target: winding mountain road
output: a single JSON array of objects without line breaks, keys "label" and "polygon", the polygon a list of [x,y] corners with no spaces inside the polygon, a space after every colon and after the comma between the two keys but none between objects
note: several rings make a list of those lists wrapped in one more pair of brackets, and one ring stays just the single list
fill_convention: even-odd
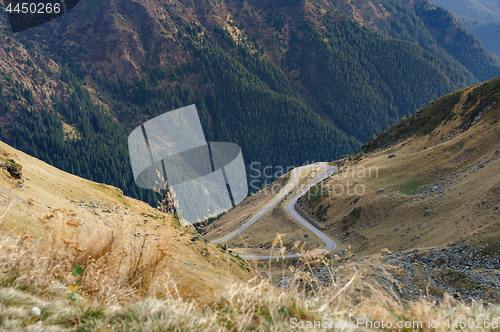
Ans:
[{"label": "winding mountain road", "polygon": [[238,254],[241,258],[248,259],[263,259],[286,258],[297,258],[312,255],[322,254],[336,249],[336,243],[310,223],[297,212],[294,207],[298,199],[307,193],[311,187],[322,181],[333,174],[337,171],[337,167],[331,166],[326,163],[316,163],[316,164],[299,167],[293,170],[291,176],[290,180],[280,193],[267,205],[248,221],[238,229],[227,235],[219,239],[211,241],[215,244],[225,242],[246,230],[261,218],[273,208],[287,195],[297,186],[301,175],[305,170],[318,169],[324,169],[304,188],[299,190],[300,192],[288,202],[285,205],[285,211],[302,225],[313,233],[325,243],[325,247],[319,251],[317,250],[312,253],[277,255],[252,255]]}]

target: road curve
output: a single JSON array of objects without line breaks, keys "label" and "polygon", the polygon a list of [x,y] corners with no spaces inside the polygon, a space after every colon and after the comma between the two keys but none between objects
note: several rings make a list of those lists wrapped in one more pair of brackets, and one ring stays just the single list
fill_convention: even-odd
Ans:
[{"label": "road curve", "polygon": [[336,172],[337,168],[326,163],[316,163],[316,164],[299,167],[293,170],[291,176],[290,180],[280,193],[267,205],[248,221],[238,229],[227,235],[219,239],[210,241],[215,244],[227,241],[246,230],[273,208],[298,184],[301,174],[308,169],[316,169],[320,168],[324,170],[302,190],[285,205],[285,209],[292,217],[322,240],[326,244],[323,249],[312,252],[300,254],[274,255],[252,255],[238,254],[241,258],[248,259],[263,259],[286,258],[297,258],[312,255],[322,254],[336,249],[337,246],[335,242],[311,224],[293,208],[299,198],[306,194],[312,186],[322,181]]}]

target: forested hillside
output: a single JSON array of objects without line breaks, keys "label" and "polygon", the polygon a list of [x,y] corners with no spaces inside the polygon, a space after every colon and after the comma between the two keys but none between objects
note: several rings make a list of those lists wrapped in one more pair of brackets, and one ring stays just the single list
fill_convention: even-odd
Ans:
[{"label": "forested hillside", "polygon": [[461,16],[465,16],[474,19],[484,21],[491,21],[500,19],[500,2],[493,0],[432,0],[431,2],[436,5],[441,6],[451,11],[457,15]]},{"label": "forested hillside", "polygon": [[469,31],[479,38],[485,47],[491,52],[500,57],[500,2],[493,0],[433,0],[432,2],[437,5],[441,6],[451,11],[467,29]]},{"label": "forested hillside", "polygon": [[0,65],[2,140],[72,173],[118,186],[128,194],[152,202],[154,197],[133,185],[126,146],[128,132],[144,121],[169,110],[196,103],[207,140],[235,142],[242,147],[246,165],[257,162],[264,166],[291,166],[313,161],[334,159],[353,151],[375,134],[439,96],[500,74],[500,64],[445,11],[437,11],[426,1],[347,1],[198,1],[142,2],[85,0],[67,15],[45,25],[13,35],[8,30],[4,16]]},{"label": "forested hillside", "polygon": [[479,38],[488,50],[499,57],[500,57],[500,19],[496,21],[482,22],[474,20],[469,20],[463,17],[461,20],[466,28]]}]

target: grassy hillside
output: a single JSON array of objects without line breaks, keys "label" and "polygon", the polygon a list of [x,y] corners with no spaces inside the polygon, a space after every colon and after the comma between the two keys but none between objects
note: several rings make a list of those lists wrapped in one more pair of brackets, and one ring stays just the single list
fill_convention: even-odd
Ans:
[{"label": "grassy hillside", "polygon": [[[498,124],[500,116],[500,77],[443,97],[380,134],[356,153],[338,163],[342,166],[339,172],[311,189],[299,202],[303,210],[338,244],[340,260],[358,259],[383,253],[385,263],[391,266],[391,274],[403,285],[400,296],[411,300],[424,295],[440,300],[447,291],[465,299],[475,298],[493,302],[499,302],[500,226],[500,184],[498,177],[500,170],[500,152]],[[235,252],[265,253],[286,251],[295,253],[323,247],[319,240],[307,232],[282,209],[288,196],[267,215],[228,243]],[[202,230],[210,240],[228,233],[265,206],[286,183],[286,176],[257,195],[253,196]],[[308,174],[303,174],[305,184]]]},{"label": "grassy hillside", "polygon": [[[362,149],[347,160],[339,172],[314,188],[301,201],[303,209],[312,214],[329,235],[345,247],[349,245],[358,253],[377,252],[385,248],[394,251],[419,247],[428,247],[463,241],[473,243],[495,241],[500,238],[498,189],[500,185],[497,178],[500,155],[498,124],[500,113],[500,77],[486,83],[468,88],[443,97],[419,110],[413,115],[392,126],[364,145]],[[286,247],[290,249],[298,238],[295,223],[289,220],[283,210],[285,199],[257,226],[253,226],[233,244],[237,246],[269,246],[277,232],[281,234]],[[263,191],[227,213],[205,230],[210,238],[219,237],[222,224],[225,232],[230,232],[240,221],[245,220],[261,207],[265,206],[286,183],[285,177]]]},{"label": "grassy hillside", "polygon": [[[500,184],[498,180],[500,151],[498,125],[500,114],[500,79],[495,79],[483,84],[462,90],[439,99],[410,117],[393,126],[368,143],[345,164],[340,173],[324,183],[324,189],[303,202],[304,207],[315,213],[321,225],[330,228],[329,233],[342,243],[351,245],[355,252],[373,252],[385,248],[394,251],[411,248],[438,246],[459,241],[470,244],[495,243],[500,237],[499,211],[500,203],[498,195]],[[359,193],[363,187],[366,192],[362,195],[339,194],[341,188],[351,187],[351,194],[357,184]]]},{"label": "grassy hillside", "polygon": [[[51,278],[36,278],[37,273],[44,275],[43,269],[55,269],[54,276],[58,288],[77,284],[80,293],[102,298],[107,304],[139,298],[154,284],[163,283],[164,278],[175,282],[179,295],[205,300],[219,292],[226,282],[251,279],[254,274],[250,266],[241,260],[226,254],[217,247],[198,239],[194,228],[181,226],[172,214],[164,213],[143,202],[124,196],[120,189],[73,176],[12,148],[0,141],[0,200],[1,206],[0,231],[2,235],[2,269],[2,287],[14,287],[22,289],[34,289],[41,294],[50,288]],[[14,179],[4,166],[8,159],[22,166],[22,179]],[[22,259],[10,250],[24,250]],[[19,266],[11,266],[9,262],[17,261]],[[13,273],[15,269],[20,276],[4,274]],[[159,288],[172,286],[165,284]]]},{"label": "grassy hillside", "polygon": [[[193,229],[178,225],[172,215],[163,213],[142,202],[123,196],[118,189],[72,176],[1,143],[0,152],[2,166],[6,161],[16,167],[15,175],[21,172],[21,179],[17,179],[5,168],[0,169],[0,234],[0,328],[5,330],[86,331],[140,330],[145,331],[183,330],[190,331],[288,331],[298,324],[320,322],[330,327],[353,320],[359,323],[350,330],[357,331],[371,330],[398,331],[397,322],[425,331],[458,331],[453,326],[454,320],[471,319],[484,321],[486,331],[496,331],[500,318],[500,308],[496,305],[486,306],[479,302],[468,304],[444,294],[438,303],[423,297],[404,298],[400,293],[401,285],[393,276],[395,267],[387,262],[386,255],[371,255],[362,260],[352,259],[352,252],[331,261],[325,257],[320,267],[316,261],[305,261],[275,274],[270,268],[259,273],[251,266],[230,254],[224,249],[198,239]],[[372,329],[370,323],[385,321],[384,328]],[[429,320],[439,320],[439,328],[429,327]],[[273,274],[278,277],[266,278],[261,274]],[[310,329],[314,331],[323,330],[325,326]],[[451,279],[461,277],[450,273]],[[444,327],[447,321],[452,328]],[[466,327],[463,331],[474,331]]]}]

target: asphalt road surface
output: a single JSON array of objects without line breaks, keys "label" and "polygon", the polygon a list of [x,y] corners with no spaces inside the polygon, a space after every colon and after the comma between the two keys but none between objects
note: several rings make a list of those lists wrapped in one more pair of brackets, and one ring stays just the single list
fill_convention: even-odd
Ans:
[{"label": "asphalt road surface", "polygon": [[291,177],[288,183],[278,195],[267,205],[238,229],[231,233],[219,239],[212,241],[214,244],[225,242],[241,233],[250,227],[279,203],[298,184],[301,174],[308,169],[324,169],[306,187],[298,192],[289,202],[285,204],[285,209],[289,215],[296,220],[302,225],[312,232],[326,244],[323,249],[301,254],[288,254],[284,255],[280,254],[274,255],[251,255],[237,254],[244,259],[264,259],[287,258],[297,258],[312,255],[322,254],[336,249],[337,245],[327,236],[301,216],[294,208],[294,206],[298,199],[307,193],[310,188],[333,174],[337,171],[337,167],[331,166],[326,163],[316,163],[316,164],[299,167],[293,170]]}]

